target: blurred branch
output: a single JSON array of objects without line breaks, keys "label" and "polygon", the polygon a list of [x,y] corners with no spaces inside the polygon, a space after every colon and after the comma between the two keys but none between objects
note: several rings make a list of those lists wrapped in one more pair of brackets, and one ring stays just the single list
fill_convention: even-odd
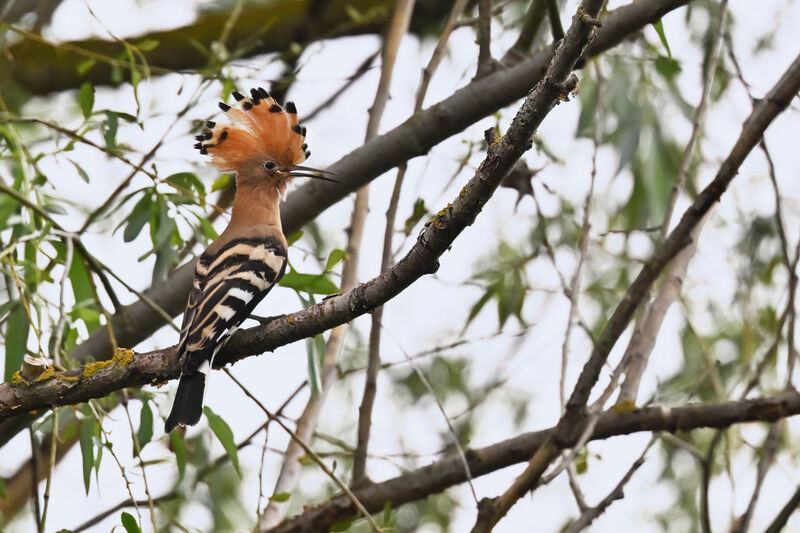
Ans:
[{"label": "blurred branch", "polygon": [[[311,442],[317,423],[318,417],[335,374],[349,324],[344,322],[332,330],[326,343],[322,361],[320,390],[312,394],[296,424],[296,439],[290,439],[273,492],[293,494],[299,480],[301,467],[299,460],[306,452],[305,440]],[[414,0],[403,0],[396,4],[381,50],[381,74],[373,103],[369,110],[365,138],[365,143],[376,136],[389,94],[391,79],[400,42],[407,31],[414,5]],[[341,291],[350,291],[357,283],[361,244],[368,212],[369,194],[369,185],[365,184],[356,191],[348,232],[347,255],[342,270]],[[290,501],[270,501],[258,521],[258,530],[266,530],[280,522],[284,518]]]},{"label": "blurred branch", "polygon": [[491,42],[492,4],[492,0],[478,0],[478,10],[477,39],[479,48],[477,72],[476,73],[476,78],[482,78],[493,70],[493,61],[490,48]]},{"label": "blurred branch", "polygon": [[[557,103],[558,99],[566,99],[571,92],[577,88],[577,78],[571,73],[576,62],[580,57],[586,45],[593,37],[596,27],[600,26],[596,19],[603,4],[603,0],[584,0],[579,6],[566,36],[555,49],[553,57],[542,80],[530,92],[508,131],[501,139],[501,145],[509,138],[515,138],[513,129],[516,124],[533,125],[533,129],[526,132],[525,139],[529,144],[532,135],[543,118],[542,109],[547,113]],[[488,533],[504,517],[515,503],[535,486],[547,467],[561,451],[547,440],[534,454],[525,470],[501,496],[492,499],[486,498],[480,502],[476,521],[472,533]],[[586,432],[587,424],[583,424],[578,435]],[[562,418],[569,413],[569,402]],[[577,438],[570,443],[578,442]]]},{"label": "blurred branch", "polygon": [[[674,408],[660,406],[638,409],[628,413],[619,413],[613,410],[606,411],[599,418],[590,440],[597,440],[644,431],[664,431],[675,432],[707,427],[721,428],[743,422],[775,420],[800,413],[800,395],[795,392],[786,392],[776,396],[706,405],[695,404]],[[354,490],[354,494],[370,512],[380,511],[388,501],[395,509],[404,503],[421,499],[467,481],[464,470],[459,457],[449,457],[391,479]],[[551,440],[557,430],[557,426],[545,430],[527,433],[483,448],[469,450],[467,456],[473,476],[481,476],[527,460],[546,441]],[[340,494],[314,508],[307,508],[298,516],[288,520],[272,529],[270,533],[302,533],[306,531],[325,531],[332,525],[354,515],[355,510],[348,498]]]},{"label": "blurred branch", "polygon": [[[367,450],[370,436],[372,408],[376,392],[376,383],[380,362],[380,335],[382,306],[378,306],[371,314],[371,326],[368,349],[368,362],[363,395],[359,410],[357,426],[357,444],[353,459],[352,484],[355,486],[368,480],[366,470]],[[400,0],[397,4],[382,47],[382,65],[381,74],[374,102],[370,109],[365,142],[375,137],[389,96],[389,91],[400,44],[407,32],[415,0]],[[362,226],[368,210],[368,185],[357,190],[356,205],[361,208],[360,220]],[[399,196],[398,182],[396,179],[392,198]],[[360,254],[356,253],[354,257],[347,257],[348,264],[358,260]],[[381,273],[390,266],[381,261]],[[385,241],[383,255],[385,259],[387,249]],[[356,212],[352,218],[356,221]],[[364,233],[361,227],[358,233]]]},{"label": "blurred branch", "polygon": [[[744,160],[759,142],[768,126],[790,103],[800,89],[800,54],[788,68],[777,83],[753,110],[744,123],[739,137],[714,178],[687,210],[676,227],[646,262],[609,319],[579,377],[566,406],[566,410],[558,424],[558,430],[551,441],[544,444],[531,459],[525,471],[503,495],[481,506],[475,531],[488,531],[518,499],[535,487],[544,471],[557,456],[559,449],[577,442],[590,418],[586,411],[586,404],[615,343],[627,328],[634,313],[665,266],[690,243],[691,233],[724,193]],[[569,41],[570,29],[564,43]]]},{"label": "blurred branch", "polygon": [[764,533],[780,533],[784,531],[784,527],[792,515],[800,505],[800,485],[778,514],[770,524],[764,531]]},{"label": "blurred branch", "polygon": [[[134,46],[142,42],[155,42],[158,46],[142,53],[150,71],[155,75],[178,71],[200,71],[225,57],[215,57],[220,54],[241,59],[289,49],[300,34],[308,37],[308,42],[339,36],[377,33],[384,27],[394,2],[390,0],[332,0],[324,10],[311,10],[312,0],[279,0],[265,3],[248,2],[229,33],[221,51],[215,51],[213,44],[218,42],[220,29],[224,27],[230,16],[230,9],[201,11],[192,24],[172,30],[154,32],[127,40]],[[118,85],[122,80],[114,77],[114,69],[137,67],[126,60],[126,48],[122,43],[95,38],[64,43],[52,43],[29,35],[26,39],[9,47],[0,61],[0,70],[5,73],[0,84],[0,92],[10,82],[35,95],[77,88],[86,80],[95,85]],[[449,2],[423,2],[416,11],[412,28],[415,33],[449,12]],[[88,60],[93,62],[84,74],[79,73]],[[7,23],[0,23],[0,30],[13,30]],[[362,14],[357,21],[352,18],[352,13]]]},{"label": "blurred branch", "polygon": [[604,512],[613,502],[624,498],[624,488],[630,480],[635,472],[644,464],[646,454],[657,439],[658,438],[654,436],[637,459],[631,466],[623,477],[607,496],[602,499],[598,504],[585,510],[580,517],[570,524],[567,528],[563,530],[563,533],[577,533],[590,526],[592,522]]}]

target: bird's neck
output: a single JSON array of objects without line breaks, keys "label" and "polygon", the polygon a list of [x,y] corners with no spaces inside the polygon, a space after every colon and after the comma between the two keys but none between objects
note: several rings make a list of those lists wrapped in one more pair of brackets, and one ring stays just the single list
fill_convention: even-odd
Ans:
[{"label": "bird's neck", "polygon": [[277,239],[286,246],[286,241],[282,231],[279,206],[281,193],[273,186],[266,183],[254,185],[242,180],[238,183],[229,224],[216,241],[209,247],[208,252],[212,253],[232,240],[242,238],[259,238],[272,237]]},{"label": "bird's neck", "polygon": [[246,182],[240,182],[237,186],[229,227],[241,231],[247,232],[249,228],[260,228],[273,227],[282,232],[279,206],[280,202],[280,192],[273,186],[266,184],[252,185]]}]

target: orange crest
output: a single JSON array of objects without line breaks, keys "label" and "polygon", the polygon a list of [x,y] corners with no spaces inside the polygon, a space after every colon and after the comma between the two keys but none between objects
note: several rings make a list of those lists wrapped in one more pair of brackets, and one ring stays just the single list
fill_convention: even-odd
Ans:
[{"label": "orange crest", "polygon": [[306,160],[310,154],[305,143],[306,128],[299,125],[296,107],[293,102],[286,102],[285,109],[278,104],[263,88],[251,89],[251,98],[247,98],[236,91],[232,93],[237,102],[233,107],[221,102],[219,106],[229,119],[230,124],[218,124],[211,121],[207,121],[208,130],[195,138],[199,141],[195,146],[201,153],[211,155],[210,163],[224,170],[234,171],[253,159],[270,160],[282,168],[290,168]]}]

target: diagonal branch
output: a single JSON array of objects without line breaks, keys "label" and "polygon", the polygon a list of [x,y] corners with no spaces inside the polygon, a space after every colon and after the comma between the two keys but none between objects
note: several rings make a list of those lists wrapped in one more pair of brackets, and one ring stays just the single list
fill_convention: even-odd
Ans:
[{"label": "diagonal branch", "polygon": [[[469,84],[441,102],[419,113],[401,125],[350,153],[332,166],[342,183],[337,187],[327,187],[318,182],[308,183],[290,195],[282,210],[283,225],[288,233],[293,232],[359,187],[400,163],[426,152],[433,146],[526,94],[531,83],[539,80],[552,52],[547,48],[508,68],[497,71]],[[643,0],[610,12],[604,18],[604,26],[597,31],[596,37],[586,50],[580,64],[612,47],[650,23],[657,21],[666,13],[687,4],[691,0]],[[115,337],[121,346],[135,346],[164,324],[164,320],[142,300],[122,308],[111,321]],[[170,278],[146,291],[145,295],[173,316],[183,311],[193,276],[195,263],[191,262],[176,270]],[[94,333],[69,355],[73,359],[84,361],[90,356],[104,360],[114,353],[106,331],[102,330]],[[29,423],[29,417],[15,417],[0,424],[0,443],[6,442]]]},{"label": "diagonal branch", "polygon": [[613,346],[628,326],[634,313],[665,266],[690,243],[692,232],[726,190],[744,160],[761,139],[766,128],[789,104],[800,89],[800,54],[768,94],[756,105],[744,124],[740,136],[714,178],[686,211],[678,224],[645,264],[608,321],[580,375],[552,438],[539,448],[529,462],[527,468],[504,494],[492,500],[486,499],[479,508],[479,518],[473,531],[489,531],[516,501],[535,487],[546,469],[559,454],[560,450],[577,442],[590,419],[586,411],[586,403]]}]

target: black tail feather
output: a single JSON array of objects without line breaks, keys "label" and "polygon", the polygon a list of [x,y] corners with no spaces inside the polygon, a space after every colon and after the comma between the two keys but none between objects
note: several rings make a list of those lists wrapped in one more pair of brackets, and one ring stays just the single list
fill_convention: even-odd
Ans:
[{"label": "black tail feather", "polygon": [[171,411],[166,420],[165,429],[165,433],[170,433],[173,429],[179,425],[193,425],[197,423],[202,415],[203,399],[206,377],[204,373],[198,371],[191,374],[181,376],[176,394]]}]

